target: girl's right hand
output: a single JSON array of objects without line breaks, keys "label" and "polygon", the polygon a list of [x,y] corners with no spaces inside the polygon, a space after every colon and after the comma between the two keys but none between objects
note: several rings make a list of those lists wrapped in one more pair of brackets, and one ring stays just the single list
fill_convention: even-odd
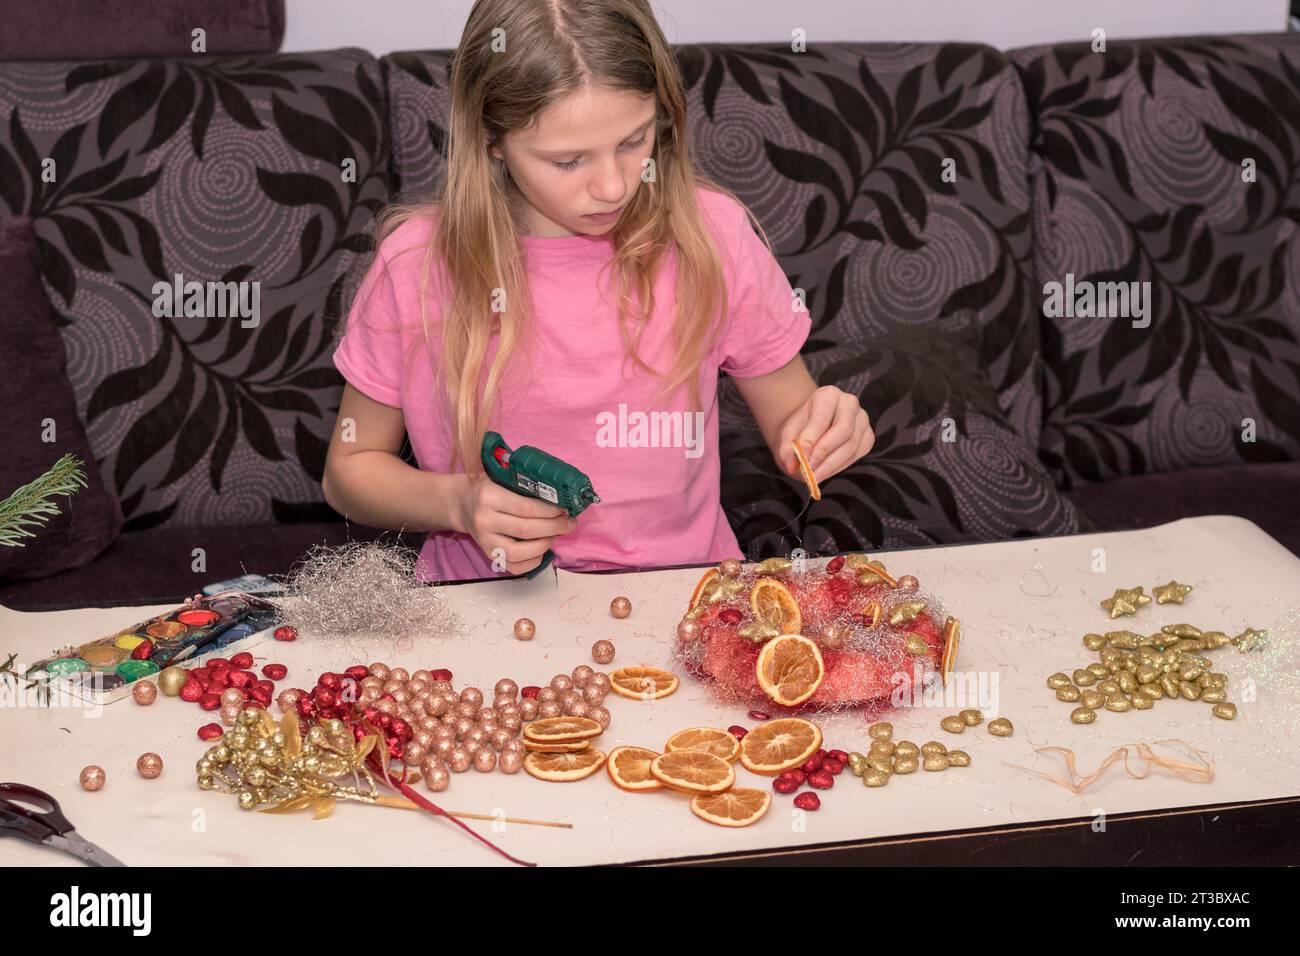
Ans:
[{"label": "girl's right hand", "polygon": [[565,509],[537,499],[518,494],[495,483],[485,474],[470,475],[460,505],[460,530],[470,535],[492,562],[494,571],[503,574],[523,574],[537,567],[555,537],[572,530],[576,524]]}]

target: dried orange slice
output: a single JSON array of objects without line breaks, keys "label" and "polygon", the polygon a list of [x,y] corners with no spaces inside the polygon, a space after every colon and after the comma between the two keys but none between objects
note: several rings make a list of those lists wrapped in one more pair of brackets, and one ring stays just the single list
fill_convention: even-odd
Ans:
[{"label": "dried orange slice", "polygon": [[651,774],[650,765],[659,754],[655,751],[633,746],[621,746],[611,751],[606,762],[606,770],[612,782],[622,789],[635,792],[659,790],[664,786]]},{"label": "dried orange slice", "polygon": [[772,802],[771,793],[763,790],[736,787],[720,794],[697,794],[692,798],[690,806],[693,813],[702,819],[720,826],[741,827],[755,823],[765,815]]},{"label": "dried orange slice", "polygon": [[523,734],[526,741],[542,743],[566,743],[593,738],[600,735],[603,731],[601,724],[595,720],[587,717],[567,716],[557,716],[535,720],[524,725]]},{"label": "dried orange slice", "polygon": [[776,702],[784,706],[795,706],[811,697],[821,684],[826,672],[820,650],[815,642],[798,634],[782,634],[766,643],[759,655],[756,666],[757,680],[763,691]]},{"label": "dried orange slice", "polygon": [[712,754],[699,751],[678,751],[660,755],[653,760],[650,767],[652,775],[666,787],[683,793],[717,793],[729,789],[735,782],[734,770],[727,761]]},{"label": "dried orange slice", "polygon": [[709,583],[719,576],[719,571],[717,567],[710,567],[703,575],[697,584],[692,594],[688,607],[688,609],[696,607],[700,602]]},{"label": "dried orange slice", "polygon": [[665,746],[665,752],[688,751],[697,751],[709,753],[733,763],[740,756],[740,742],[734,735],[726,731],[707,727],[695,727],[681,731],[669,738]]},{"label": "dried orange slice", "polygon": [[819,749],[822,742],[822,734],[820,728],[810,721],[800,718],[779,718],[761,724],[749,731],[741,741],[741,763],[748,769],[756,773],[773,775],[802,764]]},{"label": "dried orange slice", "polygon": [[582,779],[596,772],[605,763],[605,753],[595,748],[589,747],[577,752],[554,754],[531,752],[524,757],[523,766],[526,772],[539,779],[557,782],[568,782]]},{"label": "dried orange slice", "polygon": [[960,621],[950,615],[946,620],[943,633],[944,646],[941,661],[941,675],[942,683],[946,687],[949,676],[954,668],[961,635]]},{"label": "dried orange slice", "polygon": [[611,689],[622,697],[640,700],[658,700],[674,692],[679,686],[679,679],[669,672],[658,668],[642,666],[620,668],[609,675]]},{"label": "dried orange slice", "polygon": [[808,487],[810,495],[813,500],[820,500],[821,496],[819,486],[814,476],[813,470],[801,447],[799,442],[796,438],[791,444],[798,463],[801,476]]},{"label": "dried orange slice", "polygon": [[569,753],[587,749],[591,745],[589,740],[581,740],[551,743],[543,743],[524,739],[524,745],[527,750],[542,753]]},{"label": "dried orange slice", "polygon": [[755,582],[750,593],[750,606],[757,620],[766,625],[778,628],[781,634],[796,634],[801,632],[802,624],[800,608],[794,596],[786,585],[774,578],[762,577]]}]

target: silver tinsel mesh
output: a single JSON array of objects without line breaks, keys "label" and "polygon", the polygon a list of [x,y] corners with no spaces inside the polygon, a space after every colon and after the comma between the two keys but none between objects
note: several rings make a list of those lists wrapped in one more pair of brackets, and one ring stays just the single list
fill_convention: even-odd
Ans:
[{"label": "silver tinsel mesh", "polygon": [[419,554],[401,545],[376,541],[363,543],[353,542],[337,547],[314,545],[288,576],[278,578],[286,593],[270,600],[277,606],[283,623],[294,627],[304,636],[349,637],[362,633],[390,636],[444,635],[464,626],[459,616],[449,610],[436,588],[418,579],[414,569]]}]

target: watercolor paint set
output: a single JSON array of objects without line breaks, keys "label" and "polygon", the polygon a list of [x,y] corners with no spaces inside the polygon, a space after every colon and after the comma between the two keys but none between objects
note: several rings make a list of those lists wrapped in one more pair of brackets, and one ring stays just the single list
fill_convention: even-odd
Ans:
[{"label": "watercolor paint set", "polygon": [[28,680],[58,682],[59,690],[96,703],[108,703],[130,695],[133,682],[153,676],[172,665],[200,663],[204,657],[233,649],[244,649],[262,642],[279,621],[275,607],[259,597],[237,590],[227,590],[216,594],[196,596],[178,607],[107,636],[76,646],[66,646],[26,670]]}]

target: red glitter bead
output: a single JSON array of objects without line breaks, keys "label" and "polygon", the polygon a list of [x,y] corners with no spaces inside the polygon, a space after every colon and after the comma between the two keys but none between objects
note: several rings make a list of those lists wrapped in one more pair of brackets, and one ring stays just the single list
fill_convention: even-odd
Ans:
[{"label": "red glitter bead", "polygon": [[841,570],[845,563],[845,559],[843,555],[837,555],[828,562],[825,569],[828,574],[836,574]]},{"label": "red glitter bead", "polygon": [[213,671],[230,667],[230,661],[224,658],[212,658],[205,661],[205,667]]},{"label": "red glitter bead", "polygon": [[230,670],[229,668],[222,668],[212,672],[207,682],[210,687],[221,689],[231,686],[230,681],[232,673],[239,673]]},{"label": "red glitter bead", "polygon": [[752,710],[748,712],[748,716],[752,719],[761,721],[765,721],[770,719],[768,714],[764,712],[756,710]]},{"label": "red glitter bead", "polygon": [[739,725],[731,725],[726,729],[738,740],[742,740],[747,733],[747,729]]},{"label": "red glitter bead", "polygon": [[448,681],[449,682],[453,679],[453,675],[451,671],[446,669],[436,669],[431,672],[431,675],[434,680]]},{"label": "red glitter bead", "polygon": [[302,695],[297,701],[295,707],[300,718],[307,720],[314,716],[316,712],[316,703],[313,698],[307,695]]},{"label": "red glitter bead", "polygon": [[230,658],[230,665],[235,668],[242,669],[248,669],[252,667],[254,662],[253,657],[250,652],[241,652]]},{"label": "red glitter bead", "polygon": [[817,794],[810,791],[798,794],[793,801],[795,806],[806,811],[814,811],[819,809],[821,802]]},{"label": "red glitter bead", "polygon": [[190,678],[198,679],[206,683],[211,678],[211,672],[207,666],[191,668],[188,672]]},{"label": "red glitter bead", "polygon": [[254,700],[260,703],[265,707],[269,707],[272,697],[272,692],[255,687],[249,693],[250,697]]},{"label": "red glitter bead", "polygon": [[228,682],[230,687],[245,689],[249,688],[253,683],[255,679],[255,675],[249,671],[238,670],[225,672],[228,676]]},{"label": "red glitter bead", "polygon": [[780,778],[790,779],[795,781],[798,785],[802,785],[805,781],[807,775],[801,770],[796,768],[785,771],[780,774]]},{"label": "red glitter bead", "polygon": [[131,651],[131,658],[134,660],[147,660],[152,654],[154,649],[152,642],[148,640],[144,640]]},{"label": "red glitter bead", "polygon": [[197,733],[199,738],[203,740],[211,740],[223,736],[224,730],[218,723],[209,723],[199,727]]},{"label": "red glitter bead", "polygon": [[201,681],[193,679],[188,679],[179,692],[180,699],[190,702],[196,702],[204,695],[205,691],[204,685]]},{"label": "red glitter bead", "polygon": [[253,681],[251,686],[253,690],[257,691],[259,690],[265,693],[274,693],[274,685],[272,680],[262,679]]},{"label": "red glitter bead", "polygon": [[392,720],[389,728],[393,736],[403,742],[410,740],[413,735],[413,731],[408,722],[400,718],[397,718]]},{"label": "red glitter bead", "polygon": [[792,778],[778,777],[772,784],[774,791],[783,794],[789,794],[795,792],[802,784]]},{"label": "red glitter bead", "polygon": [[317,682],[318,686],[324,687],[332,690],[337,691],[341,688],[342,675],[331,672],[324,672],[319,677]]},{"label": "red glitter bead", "polygon": [[349,677],[356,681],[364,680],[369,674],[369,668],[364,665],[354,665],[346,669],[344,673]]},{"label": "red glitter bead", "polygon": [[834,786],[834,779],[831,773],[824,769],[821,769],[808,775],[807,782],[809,786],[818,789],[828,789]]},{"label": "red glitter bead", "polygon": [[278,641],[293,641],[297,639],[298,635],[296,628],[287,625],[283,625],[276,628],[273,634],[274,639]]},{"label": "red glitter bead", "polygon": [[200,706],[205,710],[217,710],[221,705],[221,698],[220,694],[208,692],[203,694],[199,699]]},{"label": "red glitter bead", "polygon": [[826,755],[842,764],[846,764],[848,761],[848,753],[840,749],[834,749],[829,751]]},{"label": "red glitter bead", "polygon": [[823,763],[823,759],[819,754],[815,754],[803,764],[801,768],[804,773],[810,775],[822,769]]},{"label": "red glitter bead", "polygon": [[530,685],[522,688],[520,692],[521,698],[528,699],[536,699],[541,689],[539,686],[534,686]]},{"label": "red glitter bead", "polygon": [[268,678],[273,681],[277,681],[283,679],[287,674],[287,666],[277,663],[268,663],[262,667],[262,673]]},{"label": "red glitter bead", "polygon": [[822,769],[834,776],[840,775],[844,768],[844,764],[839,761],[829,757],[823,760]]}]

